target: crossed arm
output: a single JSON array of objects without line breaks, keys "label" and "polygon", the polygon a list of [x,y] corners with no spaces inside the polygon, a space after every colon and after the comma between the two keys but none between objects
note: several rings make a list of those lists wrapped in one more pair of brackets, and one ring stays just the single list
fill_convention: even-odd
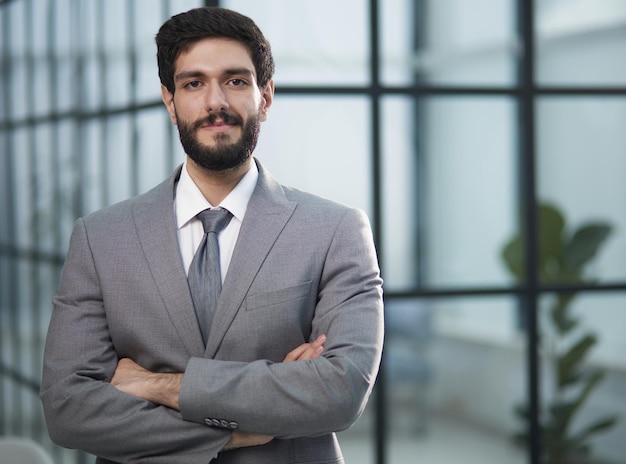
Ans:
[{"label": "crossed arm", "polygon": [[[155,373],[145,369],[130,359],[124,358],[119,361],[111,382],[118,390],[136,397],[177,410],[179,410],[179,395],[184,373]],[[321,355],[324,349],[325,335],[322,335],[312,342],[302,344],[287,354],[282,362],[299,361],[314,359]],[[257,434],[238,431],[234,431],[222,451],[244,447],[260,445],[268,443],[273,437]]]},{"label": "crossed arm", "polygon": [[[120,228],[119,221],[101,217],[92,219],[88,228],[83,219],[76,223],[48,333],[41,393],[48,429],[54,442],[69,448],[79,448],[111,461],[179,464],[215,457],[218,451],[264,443],[275,437],[287,439],[316,436],[348,427],[363,409],[376,375],[383,335],[381,284],[367,223],[352,214],[341,221],[329,247],[319,287],[316,291],[314,333],[324,333],[329,337],[323,344],[324,357],[305,344],[282,360],[292,361],[318,357],[302,363],[224,361],[198,358],[185,359],[187,351],[182,348],[164,353],[154,336],[155,330],[179,344],[176,332],[167,318],[157,318],[149,324],[128,324],[129,319],[145,317],[145,308],[161,308],[163,303],[160,292],[144,290],[153,286],[151,273],[130,274],[136,263],[126,266],[123,255],[119,254],[114,266],[109,266],[111,249],[116,249],[110,223]],[[234,419],[239,425],[238,434],[204,424],[207,417]],[[131,356],[143,365],[156,372],[163,366],[176,369],[177,374],[152,374],[127,360],[120,362],[118,356]],[[283,334],[298,330],[297,320],[280,328]],[[310,273],[308,261],[299,271],[304,281]],[[129,280],[135,286],[124,285],[124,291],[118,291],[118,283]],[[310,311],[310,304],[303,299],[301,311]],[[269,325],[260,329],[258,333],[274,333]],[[282,359],[276,352],[271,359]],[[263,436],[252,436],[242,430]]]}]

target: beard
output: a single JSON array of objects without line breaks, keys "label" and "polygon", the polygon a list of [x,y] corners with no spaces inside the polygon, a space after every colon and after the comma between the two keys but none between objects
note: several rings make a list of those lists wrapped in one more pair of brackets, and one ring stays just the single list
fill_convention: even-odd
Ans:
[{"label": "beard", "polygon": [[[186,154],[200,167],[213,171],[224,171],[240,166],[250,158],[256,146],[260,130],[260,119],[259,114],[251,116],[245,124],[239,115],[224,111],[211,114],[203,119],[192,122],[183,121],[176,115],[178,123],[179,137]],[[242,132],[239,140],[230,143],[231,136],[226,134],[216,134],[215,139],[215,146],[211,147],[200,142],[197,136],[197,131],[201,126],[214,123],[218,117],[226,124],[237,125],[241,127]]]}]

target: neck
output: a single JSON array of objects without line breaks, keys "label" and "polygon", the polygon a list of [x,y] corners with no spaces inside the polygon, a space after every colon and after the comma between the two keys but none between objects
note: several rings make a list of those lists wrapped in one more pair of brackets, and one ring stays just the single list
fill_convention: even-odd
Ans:
[{"label": "neck", "polygon": [[198,165],[188,157],[186,167],[189,174],[192,179],[209,203],[213,206],[219,205],[222,201],[235,187],[248,171],[253,160],[252,157],[242,164],[234,168],[223,171],[214,171],[208,170]]}]

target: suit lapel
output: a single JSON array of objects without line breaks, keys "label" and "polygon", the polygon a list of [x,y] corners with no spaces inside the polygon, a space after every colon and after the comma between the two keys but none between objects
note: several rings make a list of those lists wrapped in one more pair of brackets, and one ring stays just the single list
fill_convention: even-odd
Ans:
[{"label": "suit lapel", "polygon": [[145,195],[135,204],[134,213],[134,219],[143,252],[147,261],[158,290],[167,310],[170,319],[184,345],[191,356],[201,356],[204,351],[204,346],[195,313],[178,245],[177,232],[173,206],[175,184],[180,174],[180,167],[172,177]]},{"label": "suit lapel", "polygon": [[281,187],[257,160],[259,171],[259,177],[256,188],[249,202],[225,280],[223,285],[205,353],[206,357],[213,357],[229,327],[240,308],[249,288],[273,245],[293,213],[296,203],[287,200]]}]

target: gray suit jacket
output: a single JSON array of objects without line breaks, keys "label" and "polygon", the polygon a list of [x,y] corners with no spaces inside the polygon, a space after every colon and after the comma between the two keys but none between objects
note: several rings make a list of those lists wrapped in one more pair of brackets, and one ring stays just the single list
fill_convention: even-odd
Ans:
[{"label": "gray suit jacket", "polygon": [[[53,312],[45,350],[41,396],[51,439],[63,446],[82,449],[100,457],[97,462],[202,463],[342,463],[343,459],[334,432],[348,428],[363,412],[376,376],[381,355],[383,328],[381,280],[369,224],[363,212],[282,186],[259,164],[259,179],[248,207],[223,286],[206,349],[202,341],[178,247],[173,206],[174,189],[181,168],[168,180],[147,193],[76,221]],[[151,371],[185,373],[180,396],[181,413],[125,394],[108,383],[121,357],[129,357]],[[233,428],[277,437],[270,444],[219,453]],[[315,360],[281,363],[287,352],[322,333],[328,336],[323,355]]]}]

